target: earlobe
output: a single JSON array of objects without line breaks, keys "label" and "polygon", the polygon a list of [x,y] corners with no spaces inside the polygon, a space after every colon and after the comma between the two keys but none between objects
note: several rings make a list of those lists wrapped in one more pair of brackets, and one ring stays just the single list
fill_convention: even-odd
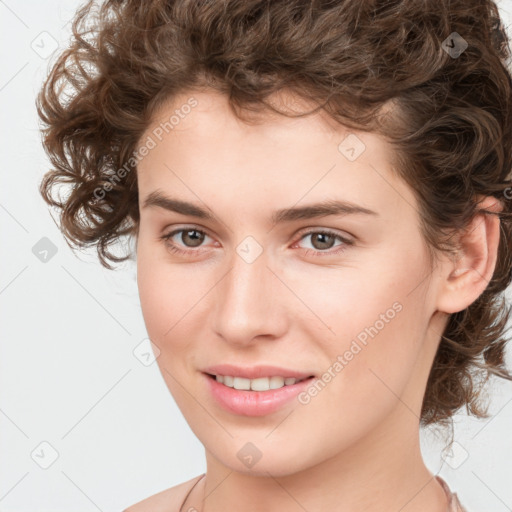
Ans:
[{"label": "earlobe", "polygon": [[475,301],[483,293],[492,277],[496,265],[500,234],[500,217],[495,214],[503,209],[501,202],[492,196],[481,197],[479,208],[480,212],[476,214],[467,228],[458,236],[461,249],[457,259],[445,265],[445,276],[438,300],[438,310],[448,313],[455,313],[463,310]]}]

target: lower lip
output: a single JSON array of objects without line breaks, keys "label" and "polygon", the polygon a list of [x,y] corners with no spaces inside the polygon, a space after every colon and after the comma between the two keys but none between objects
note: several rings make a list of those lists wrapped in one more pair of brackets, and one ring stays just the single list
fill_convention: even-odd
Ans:
[{"label": "lower lip", "polygon": [[238,390],[224,385],[207,374],[203,374],[206,378],[209,389],[215,399],[221,407],[228,411],[239,415],[252,416],[261,416],[273,413],[289,403],[313,381],[314,377],[309,378],[292,385],[286,385],[278,389],[273,389],[266,391]]}]

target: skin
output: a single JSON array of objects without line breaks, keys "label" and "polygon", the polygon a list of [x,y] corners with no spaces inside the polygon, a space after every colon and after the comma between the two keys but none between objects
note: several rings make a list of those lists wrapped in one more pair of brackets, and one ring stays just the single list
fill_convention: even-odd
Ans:
[{"label": "skin", "polygon": [[[141,216],[137,242],[137,278],[143,314],[149,337],[160,351],[157,361],[165,382],[189,425],[205,448],[207,471],[184,506],[210,512],[223,510],[266,511],[418,512],[447,510],[446,495],[422,460],[419,441],[419,417],[429,371],[448,315],[468,307],[483,291],[494,269],[499,238],[499,218],[477,215],[457,260],[441,256],[433,271],[429,266],[426,244],[420,233],[417,203],[411,189],[392,172],[392,147],[380,136],[348,130],[319,113],[295,120],[266,112],[255,126],[247,124],[232,115],[225,97],[216,92],[206,90],[183,93],[161,107],[141,141],[192,97],[199,103],[138,164],[139,203]],[[224,362],[243,365],[274,364],[321,376],[349,347],[358,334],[377,322],[397,302],[401,308],[307,405],[294,401],[275,413],[260,417],[239,416],[221,409],[209,394],[200,368]],[[274,210],[333,198],[347,200],[378,212],[378,216],[361,215],[329,216],[272,225],[270,217]],[[208,208],[216,219],[211,221],[143,205],[145,198],[154,190]],[[337,148],[348,133],[355,133],[367,148],[355,161],[349,161]],[[235,249],[250,234],[265,251],[249,265]],[[243,464],[236,453],[249,441],[263,454],[251,469]],[[322,246],[312,234],[327,228],[354,242],[335,255],[343,241],[327,238]],[[189,255],[173,255],[160,237],[176,229],[186,229],[171,240]],[[186,232],[194,228],[207,232],[197,248]],[[497,208],[495,198],[483,198],[482,207]],[[297,105],[293,97],[285,95],[275,99]]]}]

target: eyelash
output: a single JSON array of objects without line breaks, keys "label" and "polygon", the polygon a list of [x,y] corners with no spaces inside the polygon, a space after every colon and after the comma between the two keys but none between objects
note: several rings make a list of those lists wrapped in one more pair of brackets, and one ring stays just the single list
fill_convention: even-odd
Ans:
[{"label": "eyelash", "polygon": [[[302,234],[298,241],[299,241],[308,236],[314,234],[324,234],[333,236],[344,243],[337,249],[329,252],[312,249],[305,249],[305,256],[329,256],[341,254],[349,246],[353,245],[353,241],[347,239],[334,232],[327,229],[322,230],[311,230]],[[196,228],[192,226],[184,228],[178,229],[171,232],[160,237],[159,238],[165,242],[165,244],[170,252],[181,255],[188,255],[191,253],[199,253],[203,251],[193,249],[187,250],[180,249],[174,244],[168,241],[176,234],[188,231],[195,231],[203,235],[210,236],[204,231]]]}]

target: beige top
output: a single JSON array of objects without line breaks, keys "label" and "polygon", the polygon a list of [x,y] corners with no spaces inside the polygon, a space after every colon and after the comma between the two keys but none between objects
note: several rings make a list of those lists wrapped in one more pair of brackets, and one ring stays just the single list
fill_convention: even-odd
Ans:
[{"label": "beige top", "polygon": [[[446,512],[468,512],[461,504],[458,498],[456,493],[452,493],[448,485],[440,476],[436,475],[435,477],[438,481],[447,495],[449,506]],[[196,485],[205,475],[204,473],[199,476],[186,495],[181,505],[179,510],[181,512],[186,501],[192,490]]]},{"label": "beige top", "polygon": [[444,489],[448,499],[449,505],[448,512],[468,512],[467,509],[462,506],[458,498],[456,493],[452,493],[448,485],[440,476],[436,476],[436,478]]}]

